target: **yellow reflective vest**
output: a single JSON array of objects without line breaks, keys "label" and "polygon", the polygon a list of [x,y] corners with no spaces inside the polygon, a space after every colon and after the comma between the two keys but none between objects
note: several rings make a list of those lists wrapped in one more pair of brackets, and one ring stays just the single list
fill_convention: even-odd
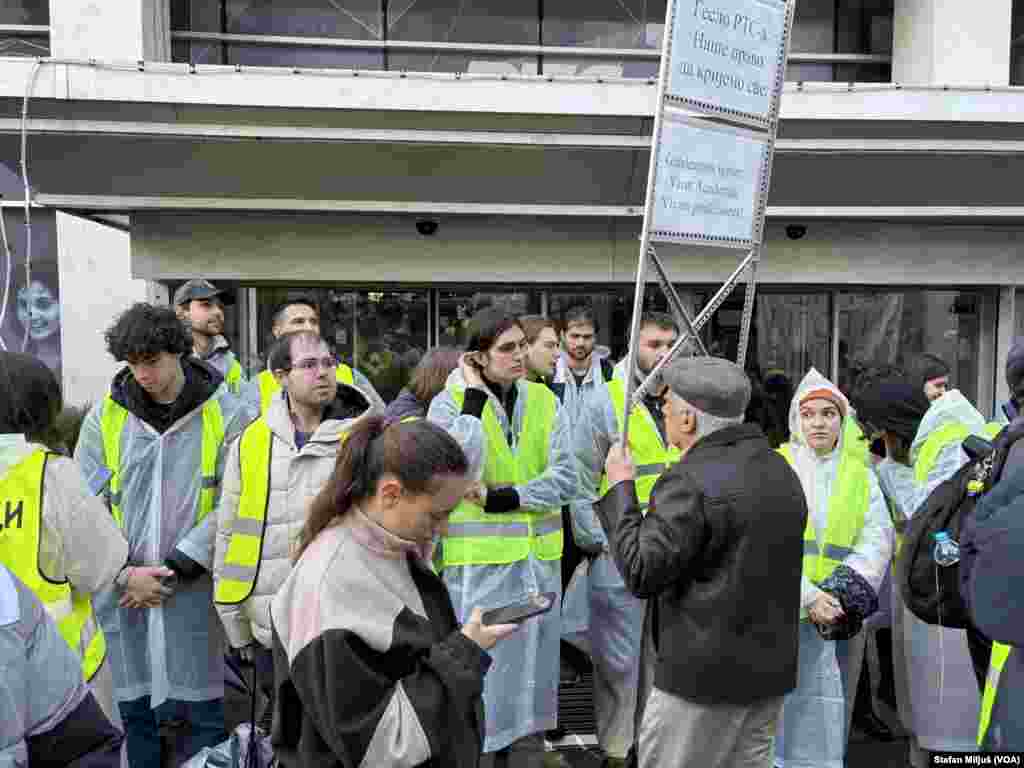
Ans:
[{"label": "yellow reflective vest", "polygon": [[[258,375],[257,379],[260,395],[260,413],[265,414],[273,398],[282,388],[273,373],[268,370],[265,370]],[[354,374],[352,369],[344,363],[339,363],[336,369],[336,380],[340,383],[350,386],[354,386]]]},{"label": "yellow reflective vest", "polygon": [[270,494],[270,479],[273,438],[271,428],[261,416],[248,426],[240,437],[239,452],[241,492],[237,516],[233,524],[223,565],[216,580],[214,591],[214,602],[222,604],[238,604],[248,599],[257,583]]},{"label": "yellow reflective vest", "polygon": [[[443,541],[438,567],[509,564],[527,559],[531,554],[540,560],[557,560],[561,557],[563,544],[561,509],[493,514],[485,512],[480,506],[464,501],[458,505],[449,518],[448,531]],[[514,446],[510,446],[489,398],[480,417],[487,441],[486,456],[482,480],[487,487],[520,486],[542,475],[546,469],[558,404],[555,395],[544,385],[525,382],[520,394],[523,410],[522,429]],[[464,389],[448,390],[460,410],[464,400]]]},{"label": "yellow reflective vest", "polygon": [[990,724],[992,712],[998,690],[1001,673],[1012,650],[1012,646],[1000,643],[994,642],[992,646],[991,658],[982,699],[977,741],[978,745],[982,746]]},{"label": "yellow reflective vest", "polygon": [[[823,542],[818,542],[811,509],[805,528],[804,538],[803,575],[816,585],[828,577],[854,550],[855,542],[864,525],[870,501],[869,471],[858,450],[848,450],[845,446],[840,453],[838,470],[828,502],[828,516]],[[791,446],[787,444],[778,449],[790,464],[795,467]]]},{"label": "yellow reflective vest", "polygon": [[51,581],[41,571],[39,560],[44,493],[45,469],[49,453],[41,449],[34,452],[0,477],[0,560],[38,597],[57,624],[61,635],[72,649],[82,658],[84,679],[90,680],[102,664],[106,654],[105,638],[95,619],[89,596],[74,591],[66,580],[62,582]]},{"label": "yellow reflective vest", "polygon": [[[642,510],[646,510],[649,504],[652,489],[660,476],[673,464],[679,461],[680,453],[678,449],[666,445],[657,427],[655,420],[646,407],[636,404],[631,412],[631,427],[629,435],[629,446],[635,469],[635,490]],[[623,427],[625,410],[625,385],[623,380],[617,378],[607,383],[607,388],[613,407],[621,434]],[[603,496],[609,489],[608,477],[602,474],[599,495]]]},{"label": "yellow reflective vest", "polygon": [[[212,397],[202,405],[202,439],[201,458],[202,480],[196,522],[200,522],[213,510],[218,483],[217,472],[218,451],[224,439],[225,431],[222,411],[219,402]],[[124,529],[124,520],[121,505],[121,448],[122,436],[129,412],[108,394],[103,405],[101,420],[105,464],[111,475],[109,486],[109,497],[112,515],[120,528]]]},{"label": "yellow reflective vest", "polygon": [[224,379],[228,389],[231,393],[237,395],[239,394],[242,380],[242,367],[237,359],[233,359],[231,365],[229,366]]}]

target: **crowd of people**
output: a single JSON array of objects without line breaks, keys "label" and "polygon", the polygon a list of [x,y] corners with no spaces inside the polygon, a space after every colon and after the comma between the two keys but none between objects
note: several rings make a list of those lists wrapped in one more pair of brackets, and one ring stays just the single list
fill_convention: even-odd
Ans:
[{"label": "crowd of people", "polygon": [[[1006,361],[1011,398],[1002,423],[989,423],[952,383],[944,361],[927,355],[903,369],[869,369],[845,392],[812,368],[794,388],[778,370],[753,385],[745,370],[719,357],[680,356],[667,364],[631,408],[627,445],[623,445],[629,370],[596,343],[599,325],[587,306],[572,307],[559,321],[487,308],[471,318],[466,348],[437,347],[424,356],[398,399],[386,405],[363,374],[337,359],[320,332],[316,302],[299,297],[276,308],[265,370],[249,380],[224,337],[224,294],[206,280],[190,280],[175,293],[172,308],[137,303],[119,316],[104,336],[111,358],[125,365],[86,417],[75,446],[60,445],[53,428],[62,404],[58,383],[43,363],[25,354],[0,354],[0,766],[164,766],[167,756],[159,732],[172,724],[183,734],[179,753],[189,756],[225,740],[224,655],[254,670],[273,749],[282,766],[442,766],[539,768],[559,759],[544,744],[558,733],[558,691],[582,663],[592,666],[596,730],[605,765],[842,768],[870,633],[891,615],[893,689],[914,768],[923,768],[931,750],[1023,749],[1021,614],[1013,598],[1024,574],[1014,549],[1022,533],[1024,453],[1011,447],[1001,479],[963,533],[965,592],[975,622],[966,630],[926,624],[906,610],[892,574],[904,531],[934,490],[969,461],[961,445],[971,435],[1008,442],[1024,425],[1015,415],[1024,391],[1024,342]],[[672,349],[681,331],[671,315],[649,312],[640,318],[635,375],[641,383]],[[539,595],[554,595],[548,610],[523,621],[490,623],[483,614]]]}]

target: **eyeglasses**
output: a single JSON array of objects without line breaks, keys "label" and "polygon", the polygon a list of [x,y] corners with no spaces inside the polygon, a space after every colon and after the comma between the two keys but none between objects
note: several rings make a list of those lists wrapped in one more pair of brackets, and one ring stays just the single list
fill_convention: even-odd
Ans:
[{"label": "eyeglasses", "polygon": [[338,364],[338,360],[332,356],[321,358],[309,358],[293,363],[290,370],[298,370],[306,372],[314,372],[321,368],[328,370],[332,370],[336,368]]},{"label": "eyeglasses", "polygon": [[529,344],[524,337],[524,339],[518,343],[510,341],[494,348],[498,352],[502,354],[509,355],[515,353],[517,350],[525,352],[529,349]]}]

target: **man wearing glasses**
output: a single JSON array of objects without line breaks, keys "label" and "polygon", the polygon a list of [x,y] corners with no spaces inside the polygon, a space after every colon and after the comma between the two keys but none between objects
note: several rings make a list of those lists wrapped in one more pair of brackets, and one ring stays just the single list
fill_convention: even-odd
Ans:
[{"label": "man wearing glasses", "polygon": [[267,364],[284,392],[282,397],[273,399],[261,417],[249,425],[230,449],[217,516],[214,577],[214,601],[231,645],[244,660],[254,665],[260,687],[268,699],[267,713],[272,712],[273,672],[269,602],[291,571],[291,540],[301,527],[309,503],[327,482],[334,468],[342,437],[358,417],[377,408],[359,388],[339,382],[335,374],[338,362],[318,332],[306,330],[281,336],[270,350]]}]

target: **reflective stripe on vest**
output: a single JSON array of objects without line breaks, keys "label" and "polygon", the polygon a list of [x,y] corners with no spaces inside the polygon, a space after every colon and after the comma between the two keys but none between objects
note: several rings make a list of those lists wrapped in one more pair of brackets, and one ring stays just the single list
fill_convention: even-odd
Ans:
[{"label": "reflective stripe on vest", "polygon": [[[542,511],[493,514],[484,512],[480,506],[463,501],[452,512],[441,550],[441,566],[509,564],[527,559],[531,554],[540,560],[558,560],[562,555],[563,535],[560,509]],[[487,487],[520,486],[542,475],[546,469],[558,404],[552,392],[544,385],[524,382],[520,392],[523,412],[522,429],[514,449],[510,447],[488,397],[481,419],[487,441],[486,458],[482,480]],[[465,392],[460,389],[449,389],[457,408],[462,409]]]},{"label": "reflective stripe on vest", "polygon": [[224,562],[216,575],[214,591],[214,602],[222,604],[238,604],[248,599],[257,582],[269,501],[271,463],[273,440],[272,431],[262,416],[247,427],[240,438],[239,455],[241,491],[237,513],[230,532]]},{"label": "reflective stripe on vest", "polygon": [[992,646],[992,652],[982,700],[977,741],[979,746],[983,745],[990,723],[993,708],[998,690],[1001,674],[1012,649],[1010,645],[994,642]]},{"label": "reflective stripe on vest", "polygon": [[[643,509],[647,508],[654,485],[663,472],[680,459],[680,452],[676,448],[666,447],[652,415],[644,406],[636,404],[631,412],[630,449],[636,472],[635,487],[638,499]],[[622,379],[614,379],[606,384],[616,417],[620,434],[623,428],[625,408],[625,387]],[[606,474],[602,476],[598,495],[602,496],[610,489]]]},{"label": "reflective stripe on vest", "polygon": [[[828,502],[827,523],[824,535],[824,543],[818,542],[813,519],[814,511],[810,509],[804,533],[803,575],[813,583],[819,583],[830,575],[854,550],[854,544],[864,526],[867,510],[870,503],[870,491],[868,471],[858,450],[847,450],[844,445],[839,460],[839,465]],[[795,468],[791,445],[787,443],[777,450]]]},{"label": "reflective stripe on vest", "polygon": [[0,477],[0,560],[38,597],[58,626],[59,632],[68,644],[82,659],[83,675],[89,681],[102,664],[106,653],[105,638],[95,619],[89,596],[73,591],[69,583],[50,581],[41,571],[39,559],[43,509],[45,469],[48,453],[38,449]]},{"label": "reflective stripe on vest", "polygon": [[[261,414],[265,413],[275,395],[281,391],[281,386],[274,375],[269,370],[265,370],[256,377],[260,394],[260,404]],[[354,386],[354,371],[344,363],[339,363],[336,369],[336,380],[340,383],[350,386]]]},{"label": "reflective stripe on vest", "polygon": [[[196,522],[202,521],[213,509],[219,482],[217,475],[217,461],[219,450],[224,438],[223,414],[219,402],[213,397],[205,402],[202,408],[201,470],[202,476]],[[104,402],[101,418],[101,430],[103,438],[105,464],[111,475],[109,483],[109,500],[113,517],[119,528],[124,528],[121,481],[121,444],[124,430],[129,413],[108,394]]]}]

